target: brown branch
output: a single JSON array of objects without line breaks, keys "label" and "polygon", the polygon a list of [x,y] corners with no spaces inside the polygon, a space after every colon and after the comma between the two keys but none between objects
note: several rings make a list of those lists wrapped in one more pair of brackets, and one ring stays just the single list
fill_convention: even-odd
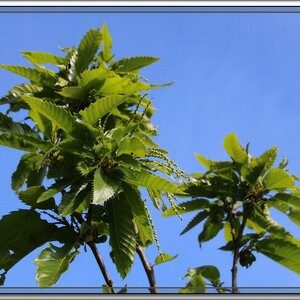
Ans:
[{"label": "brown branch", "polygon": [[[87,242],[87,244],[90,248],[95,258],[103,276],[107,285],[111,288],[112,293],[115,293],[113,286],[113,282],[109,275],[109,274],[106,268],[103,260],[94,242],[92,241]],[[81,214],[76,212],[73,213],[73,214],[80,224],[84,222],[86,222],[85,221]]]},{"label": "brown branch", "polygon": [[233,210],[234,209],[234,205],[230,206],[232,207],[228,207],[228,218],[231,228],[232,240],[234,244],[233,261],[231,272],[232,272],[232,293],[238,293],[237,282],[238,265],[238,261],[240,253],[240,246],[246,224],[248,217],[248,213],[244,209],[243,214],[243,218],[242,223],[239,229],[239,232],[236,232],[235,229],[234,222],[235,214]]},{"label": "brown branch", "polygon": [[149,291],[150,289],[150,293],[155,294],[159,293],[158,288],[157,290],[156,282],[155,278],[153,265],[149,263],[143,249],[140,245],[137,245],[136,250],[140,258],[143,265],[145,271],[147,275],[150,286]]},{"label": "brown branch", "polygon": [[91,241],[86,244],[89,246],[93,253],[99,267],[105,280],[107,285],[111,288],[112,293],[115,293],[113,286],[113,282],[109,275],[104,263],[104,262],[95,244]]}]

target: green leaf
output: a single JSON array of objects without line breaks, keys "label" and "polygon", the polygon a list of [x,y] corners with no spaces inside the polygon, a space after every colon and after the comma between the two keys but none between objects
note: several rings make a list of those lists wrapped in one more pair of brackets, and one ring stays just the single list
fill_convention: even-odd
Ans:
[{"label": "green leaf", "polygon": [[135,137],[126,137],[119,143],[119,147],[117,152],[117,156],[119,156],[123,154],[128,154],[135,155],[139,157],[144,157],[146,154],[146,148],[142,141],[139,138]]},{"label": "green leaf", "polygon": [[26,96],[22,96],[22,97],[26,103],[27,102],[31,109],[37,111],[42,114],[50,120],[60,128],[61,128],[67,132],[72,132],[72,131],[76,125],[76,121],[74,117],[68,112],[65,109],[54,104],[40,99],[35,97]]},{"label": "green leaf", "polygon": [[0,135],[0,145],[8,147],[13,148],[27,152],[37,153],[37,147],[28,142],[24,141],[25,140],[20,137],[17,137],[13,135],[1,134]]},{"label": "green leaf", "polygon": [[62,197],[62,200],[58,208],[58,211],[60,215],[65,217],[66,216],[71,215],[85,200],[87,198],[91,199],[92,193],[92,191],[91,186],[84,182],[84,183],[81,182],[72,186],[70,191],[65,193]]},{"label": "green leaf", "polygon": [[108,95],[131,94],[124,91],[127,85],[131,85],[130,79],[126,77],[122,77],[117,75],[112,76],[114,77],[107,78],[97,91],[102,95],[104,96]]},{"label": "green leaf", "polygon": [[89,65],[93,60],[100,46],[102,39],[102,35],[99,29],[90,29],[85,35],[81,41],[78,47],[78,51],[77,58],[75,63],[75,67],[77,74],[79,74],[83,71],[88,68]]},{"label": "green leaf", "polygon": [[226,241],[227,242],[232,241],[232,239],[231,226],[229,221],[225,221],[224,224],[224,237]]},{"label": "green leaf", "polygon": [[27,187],[37,186],[41,186],[45,178],[47,169],[46,166],[42,166],[41,168],[33,170],[30,172],[27,178]]},{"label": "green leaf", "polygon": [[36,64],[52,64],[57,66],[64,65],[65,61],[65,58],[49,53],[45,52],[39,52],[25,51],[21,51],[24,58],[27,58],[31,63]]},{"label": "green leaf", "polygon": [[104,22],[102,27],[103,41],[103,46],[102,53],[103,59],[106,63],[107,62],[111,61],[113,56],[111,51],[112,45],[112,39],[110,35],[109,31],[105,23]]},{"label": "green leaf", "polygon": [[155,259],[155,265],[161,264],[167,262],[171,261],[178,257],[178,255],[171,256],[170,254],[166,253],[162,253],[158,255]]},{"label": "green leaf", "polygon": [[76,86],[72,86],[70,87],[64,87],[61,91],[57,92],[60,95],[66,98],[74,99],[80,101],[80,102],[84,102],[85,99],[84,99],[86,92],[83,88]]},{"label": "green leaf", "polygon": [[138,242],[144,247],[148,247],[153,241],[153,236],[151,227],[149,224],[149,222],[146,209],[145,208],[145,204],[144,204],[139,191],[128,184],[127,184],[123,182],[123,192],[127,199],[134,217],[133,221],[137,227],[138,231],[138,238],[139,238]]},{"label": "green leaf", "polygon": [[294,184],[294,180],[292,176],[282,169],[276,168],[272,168],[267,174],[265,177],[265,185],[266,189],[271,190],[289,189],[293,188]]},{"label": "green leaf", "polygon": [[51,137],[52,129],[52,122],[48,119],[42,114],[34,110],[30,110],[29,113],[30,118],[35,121],[38,128],[45,136],[46,138],[50,138]]},{"label": "green leaf", "polygon": [[[289,194],[278,194],[273,197],[269,198],[267,202],[269,207],[273,207],[277,209],[288,216],[289,217],[291,221],[300,226],[300,212],[299,208],[300,202],[300,198],[296,196],[293,196]],[[293,201],[295,204],[297,205],[293,205]]]},{"label": "green leaf", "polygon": [[119,185],[117,181],[112,178],[102,170],[98,168],[95,172],[94,176],[93,189],[93,204],[98,204],[106,201],[112,197],[116,194],[119,188]]},{"label": "green leaf", "polygon": [[23,77],[27,78],[32,81],[39,84],[52,87],[55,85],[57,79],[55,73],[41,69],[37,69],[37,68],[34,69],[26,67],[20,66],[13,66],[0,64],[0,68],[4,69],[19,75]]},{"label": "green leaf", "polygon": [[181,235],[182,235],[187,232],[191,229],[193,228],[204,220],[209,216],[209,212],[206,210],[199,212],[189,223],[186,227],[180,234]]},{"label": "green leaf", "polygon": [[82,111],[78,112],[89,124],[93,124],[97,121],[101,119],[101,118],[126,100],[126,96],[118,95],[114,95],[110,96],[106,96],[101,98],[97,100],[88,107]]},{"label": "green leaf", "polygon": [[72,178],[72,179],[63,180],[59,180],[57,181],[48,188],[48,190],[47,190],[40,195],[37,201],[38,202],[42,202],[47,200],[53,197],[58,193],[59,193],[69,186],[75,181],[76,181],[76,178]]},{"label": "green leaf", "polygon": [[124,279],[130,270],[134,259],[136,246],[135,233],[133,219],[133,215],[131,211],[130,206],[127,199],[122,192],[120,193],[117,198],[113,198],[113,199],[106,202],[106,207],[108,214],[109,218],[110,244],[112,248],[114,255],[114,261],[116,265],[118,271],[123,279]]},{"label": "green leaf", "polygon": [[189,268],[187,273],[184,278],[187,278],[191,280],[186,284],[185,288],[180,289],[180,293],[205,293],[206,289],[206,286],[204,278],[201,273],[197,268]]},{"label": "green leaf", "polygon": [[87,91],[94,89],[99,89],[106,79],[112,76],[113,73],[108,69],[101,66],[99,67],[94,69],[90,69],[86,70],[81,73],[80,78],[79,85],[85,89]]},{"label": "green leaf", "polygon": [[215,286],[220,282],[220,273],[218,269],[215,266],[211,265],[205,265],[197,268],[197,272],[200,272],[202,276],[208,280]]},{"label": "green leaf", "polygon": [[268,203],[271,201],[277,201],[286,203],[286,204],[295,208],[300,209],[300,197],[294,194],[278,193],[276,195],[268,199]]},{"label": "green leaf", "polygon": [[61,107],[49,102],[42,100],[38,98],[26,96],[22,96],[25,102],[30,106],[32,110],[35,110],[42,114],[50,120],[57,126],[67,132],[74,137],[84,138],[87,139],[91,137],[91,132],[84,125],[77,122],[75,117],[71,115],[68,111]]},{"label": "green leaf", "polygon": [[78,139],[74,138],[76,139],[65,139],[55,148],[58,150],[62,150],[72,154],[80,156],[82,158],[89,158],[94,159],[94,155],[92,151],[87,146],[86,148],[86,143],[82,140]]},{"label": "green leaf", "polygon": [[17,98],[19,96],[23,94],[26,94],[33,95],[42,91],[43,89],[42,87],[37,84],[33,83],[29,83],[31,84],[25,84],[17,85],[12,88],[9,93],[13,95]]},{"label": "green leaf", "polygon": [[16,191],[20,189],[23,185],[28,177],[31,171],[35,169],[39,169],[39,162],[40,164],[43,158],[43,155],[39,154],[26,154],[24,155],[23,155],[18,165],[17,170],[13,173],[12,178],[12,189]]},{"label": "green leaf", "polygon": [[273,147],[271,148],[255,159],[255,162],[257,166],[254,167],[259,168],[260,173],[259,176],[264,176],[264,175],[273,165],[276,159],[278,150],[278,147]]},{"label": "green leaf", "polygon": [[[176,207],[177,210],[179,214],[190,212],[207,208],[209,208],[210,204],[210,202],[206,199],[199,198],[193,200],[181,203]],[[173,209],[168,209],[170,210],[166,210],[162,215],[163,217],[167,217],[172,216],[176,214]]]},{"label": "green leaf", "polygon": [[39,214],[32,210],[21,210],[12,212],[8,215],[3,216],[0,222],[0,253],[7,253],[4,258],[1,254],[0,261],[0,270],[8,271],[12,267],[28,254],[48,241],[52,240],[57,229],[56,225],[50,224],[46,221],[41,219]]},{"label": "green leaf", "polygon": [[275,238],[272,237],[256,242],[256,250],[278,263],[298,274],[300,274],[300,267],[299,263],[297,263],[300,259],[300,247],[289,241],[283,239]]},{"label": "green leaf", "polygon": [[130,72],[138,70],[155,62],[159,60],[160,59],[156,57],[142,56],[136,56],[138,57],[124,58],[115,62],[111,65],[111,68],[119,72]]},{"label": "green leaf", "polygon": [[125,175],[122,179],[124,181],[138,186],[142,186],[151,189],[173,193],[175,193],[181,195],[185,195],[178,187],[167,180],[161,177],[147,173],[148,172],[141,172],[137,171],[133,172],[129,170],[122,167],[120,167],[120,168]]},{"label": "green leaf", "polygon": [[268,172],[274,163],[276,159],[277,155],[277,147],[272,147],[272,148],[266,151],[261,155],[258,158],[250,157],[247,162],[243,164],[240,172],[243,178],[245,178],[248,183],[253,186],[255,186],[258,180],[259,180],[264,176],[266,172]]},{"label": "green leaf", "polygon": [[45,192],[45,188],[42,186],[32,186],[27,189],[23,191],[21,191],[18,195],[21,201],[28,205],[34,207],[32,208],[45,209],[50,209],[55,207],[55,203],[53,198],[49,199],[49,200],[42,203],[38,203],[38,199],[41,195],[41,194]]},{"label": "green leaf", "polygon": [[197,153],[195,153],[195,156],[198,161],[208,170],[210,170],[212,162],[212,161]]},{"label": "green leaf", "polygon": [[[4,114],[0,113],[0,130],[3,134],[12,135],[15,140],[19,140],[20,142],[27,143],[33,146],[34,147],[39,148],[45,152],[52,146],[51,144],[41,139],[38,133],[33,130],[30,126],[24,123],[14,122],[11,118]],[[12,145],[9,142],[8,145]]]},{"label": "green leaf", "polygon": [[[291,242],[300,247],[300,241],[298,240],[294,237],[282,226],[272,219],[271,219],[269,215],[264,215],[258,208],[254,207],[253,206],[253,211],[251,216],[250,216],[248,220],[251,221],[250,226],[259,233],[266,231],[276,238],[283,239]],[[247,222],[247,226],[249,225]]]},{"label": "green leaf", "polygon": [[242,164],[247,161],[248,157],[247,153],[246,152],[242,147],[239,142],[235,133],[232,133],[227,135],[224,141],[224,147],[226,151],[234,161],[235,161]]},{"label": "green leaf", "polygon": [[50,243],[48,247],[42,250],[42,251],[39,255],[34,262],[37,266],[37,274],[36,279],[40,286],[41,287],[50,287],[57,283],[63,273],[68,270],[70,263],[74,260],[75,256],[80,253],[74,249],[77,242],[77,240],[65,244],[62,248],[57,247]]},{"label": "green leaf", "polygon": [[201,246],[202,241],[203,242],[205,242],[210,240],[214,238],[219,232],[223,228],[223,224],[221,221],[217,222],[213,219],[210,217],[209,217],[204,224],[202,232],[199,234],[198,239]]}]

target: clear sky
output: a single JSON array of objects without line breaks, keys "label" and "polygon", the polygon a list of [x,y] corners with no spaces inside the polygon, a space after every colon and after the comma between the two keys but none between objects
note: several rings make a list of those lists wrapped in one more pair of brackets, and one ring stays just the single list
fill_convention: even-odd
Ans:
[{"label": "clear sky", "polygon": [[[300,176],[300,14],[216,13],[195,14],[187,13],[71,13],[52,13],[42,14],[38,13],[6,14],[0,13],[0,63],[15,65],[28,65],[19,50],[43,51],[62,54],[57,46],[66,47],[77,45],[88,29],[100,27],[105,20],[113,39],[113,51],[117,58],[144,55],[161,57],[160,61],[144,69],[142,74],[153,83],[175,82],[172,86],[151,92],[156,110],[153,121],[158,127],[160,134],[156,141],[169,151],[171,157],[188,173],[204,171],[194,157],[195,151],[214,160],[228,159],[222,146],[225,135],[234,131],[243,145],[250,141],[250,153],[257,155],[273,146],[279,146],[279,160],[285,155],[289,160],[289,171]],[[217,266],[221,272],[221,280],[230,285],[231,254],[216,249],[225,244],[223,234],[199,248],[197,237],[201,228],[194,229],[183,236],[178,236],[194,214],[185,214],[182,223],[177,217],[160,219],[160,214],[152,208],[162,250],[179,257],[173,261],[155,267],[158,286],[175,287],[185,285],[186,281],[180,279],[185,275],[187,268],[210,264]],[[300,276],[257,253],[257,260],[249,269],[239,268],[238,286],[278,287],[299,286]],[[0,191],[1,197],[0,216],[24,207],[10,187],[10,178],[16,167],[22,152],[2,147],[0,151]],[[90,252],[82,252],[55,286],[101,286],[104,281]],[[41,247],[15,266],[7,275],[6,286],[36,286],[34,258],[40,253]],[[138,258],[127,278],[122,282],[110,260],[108,247],[101,245],[100,250],[116,286],[149,286],[146,276]],[[0,69],[0,96],[5,95],[11,87],[26,80]],[[274,214],[275,218],[285,226],[300,239],[300,229],[291,225],[282,215]],[[153,262],[158,253],[154,244],[147,252],[149,260]],[[14,117],[20,121],[25,115],[19,114]],[[2,106],[0,110],[4,112],[7,108]]]}]

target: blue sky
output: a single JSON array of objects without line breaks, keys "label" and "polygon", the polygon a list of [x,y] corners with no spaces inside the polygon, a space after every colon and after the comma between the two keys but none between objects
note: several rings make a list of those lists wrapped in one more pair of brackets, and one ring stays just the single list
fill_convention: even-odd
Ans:
[{"label": "blue sky", "polygon": [[[161,57],[160,61],[143,70],[142,74],[154,83],[175,82],[172,86],[151,92],[156,112],[153,122],[157,125],[160,133],[157,142],[169,151],[171,157],[188,173],[204,171],[194,157],[195,151],[214,160],[228,159],[222,146],[224,138],[229,132],[235,132],[244,146],[250,141],[250,152],[256,156],[272,146],[279,146],[279,159],[285,155],[289,160],[289,171],[300,176],[300,104],[300,14],[238,14],[227,13],[209,14],[166,13],[120,14],[100,13],[54,14],[24,13],[20,14],[0,14],[0,33],[2,40],[0,51],[0,63],[15,65],[27,65],[19,50],[43,51],[62,54],[57,46],[76,46],[88,29],[100,27],[106,22],[113,39],[113,51],[117,58],[144,55]],[[163,252],[180,255],[176,260],[155,267],[158,286],[173,287],[182,286],[187,282],[181,279],[189,268],[211,263],[221,270],[221,280],[230,285],[231,253],[215,250],[225,243],[222,235],[199,248],[197,237],[201,229],[195,229],[182,236],[178,235],[194,214],[184,215],[183,223],[177,218],[161,219],[159,213],[152,209]],[[283,286],[299,286],[299,276],[259,254],[256,261],[250,269],[239,268],[239,286]],[[91,254],[82,251],[56,286],[101,286],[104,282]],[[1,204],[0,215],[23,207],[10,187],[10,177],[17,165],[21,152],[2,147],[0,151]],[[29,255],[8,273],[6,286],[36,286],[34,259],[42,248]],[[108,247],[101,245],[100,250],[116,286],[149,286],[140,261],[136,259],[133,269],[125,280],[121,280],[110,260]],[[25,79],[0,69],[0,96],[4,95],[14,84],[23,83]],[[281,215],[274,214],[275,218],[300,239],[300,229],[293,226]],[[158,253],[154,244],[147,252],[149,260],[153,262]],[[19,114],[14,117],[20,121],[25,115]],[[0,107],[3,112],[6,108]]]}]

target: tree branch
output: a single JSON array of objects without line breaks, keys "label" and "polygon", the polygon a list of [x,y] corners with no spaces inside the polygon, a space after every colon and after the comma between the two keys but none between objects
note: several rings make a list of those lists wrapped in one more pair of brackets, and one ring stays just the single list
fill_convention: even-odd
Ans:
[{"label": "tree branch", "polygon": [[[109,275],[109,274],[106,268],[103,260],[94,242],[92,241],[90,241],[86,244],[90,247],[99,267],[107,285],[111,288],[112,293],[115,293],[113,286],[113,282]],[[85,221],[80,213],[74,212],[73,214],[80,224]]]},{"label": "tree branch", "polygon": [[147,275],[150,286],[149,291],[150,289],[150,293],[155,294],[159,293],[158,288],[157,290],[156,282],[155,278],[153,265],[149,263],[143,249],[140,245],[137,245],[136,250],[140,258],[143,265],[145,271]]},{"label": "tree branch", "polygon": [[112,293],[115,293],[113,286],[113,282],[109,275],[104,263],[104,262],[95,244],[91,241],[86,244],[89,246],[93,253],[99,267],[105,280],[107,285],[111,288]]}]

